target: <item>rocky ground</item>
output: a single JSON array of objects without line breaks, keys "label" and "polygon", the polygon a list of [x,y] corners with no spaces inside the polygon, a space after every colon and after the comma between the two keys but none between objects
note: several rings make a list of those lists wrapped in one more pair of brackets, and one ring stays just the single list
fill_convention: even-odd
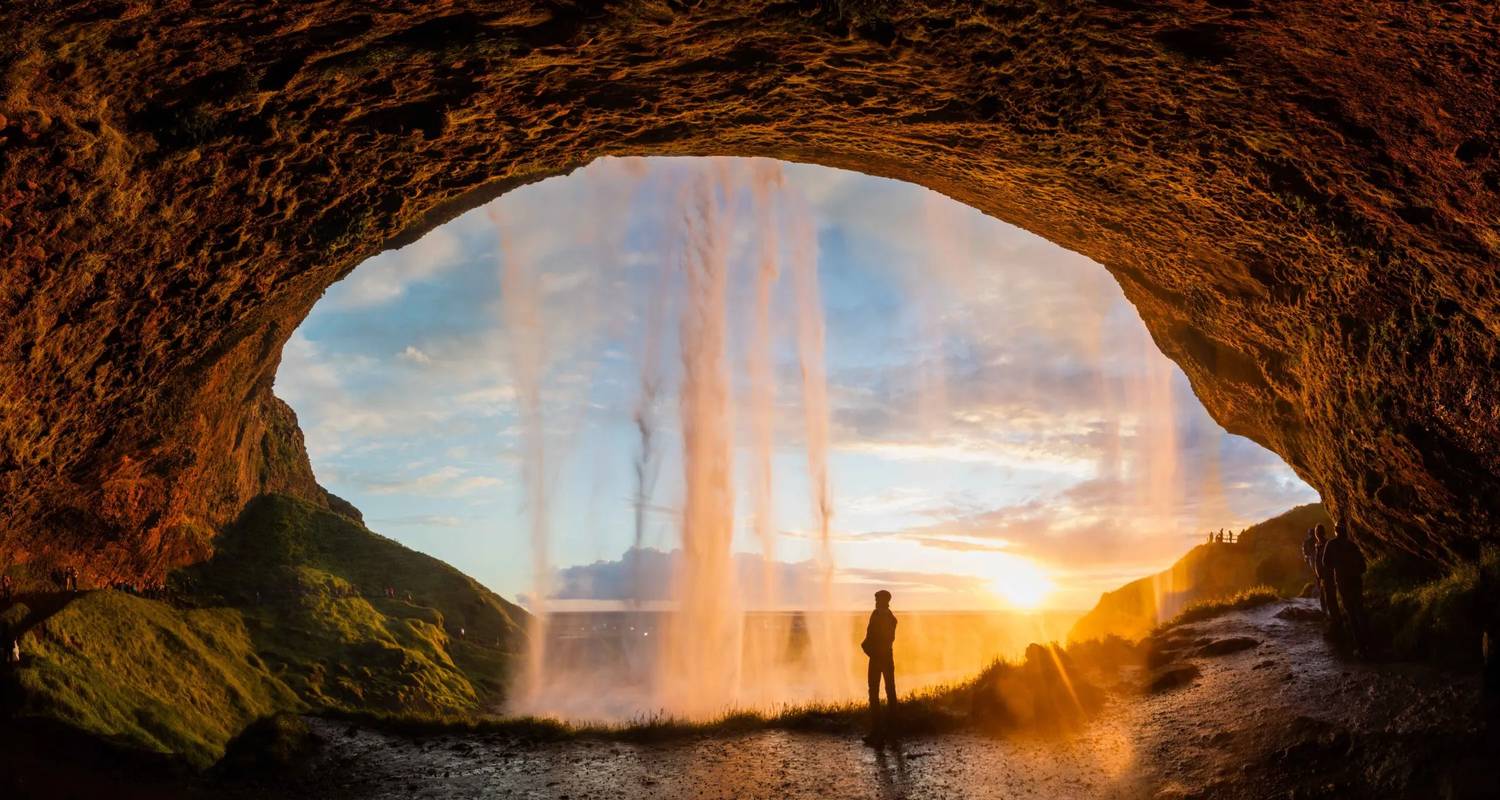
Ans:
[{"label": "rocky ground", "polygon": [[[776,731],[648,744],[593,740],[544,743],[497,735],[453,735],[407,738],[322,720],[312,722],[324,745],[308,767],[255,782],[215,786],[217,796],[359,797],[675,798],[950,798],[954,797],[1131,798],[1493,797],[1500,793],[1500,777],[1487,768],[1475,715],[1479,687],[1472,678],[1415,665],[1367,664],[1350,661],[1321,638],[1311,601],[1299,600],[1243,611],[1176,629],[1163,642],[1169,654],[1154,660],[1154,675],[1176,674],[1152,693],[1117,692],[1107,709],[1081,733],[1065,740],[985,738],[973,734],[913,739],[876,750],[851,737]],[[1152,675],[1142,675],[1131,683],[1149,684]]]}]

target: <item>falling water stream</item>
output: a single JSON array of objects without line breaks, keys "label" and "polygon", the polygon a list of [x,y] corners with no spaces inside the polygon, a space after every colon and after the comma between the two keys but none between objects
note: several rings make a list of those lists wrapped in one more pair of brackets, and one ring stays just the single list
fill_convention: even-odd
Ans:
[{"label": "falling water stream", "polygon": [[[559,676],[555,663],[569,660],[568,653],[551,653],[547,610],[550,536],[547,513],[546,408],[541,385],[546,373],[544,299],[525,255],[501,246],[504,311],[520,414],[524,482],[531,524],[534,577],[532,647],[512,710],[545,714],[615,717],[657,714],[696,719],[736,708],[801,700],[846,698],[850,691],[850,618],[834,610],[833,504],[828,473],[829,421],[823,314],[817,271],[816,236],[809,209],[786,188],[778,162],[757,160],[746,162],[707,162],[682,182],[676,228],[663,238],[661,258],[676,270],[676,280],[661,280],[645,311],[638,398],[633,414],[638,441],[635,459],[634,544],[643,547],[659,461],[662,327],[669,309],[675,305],[681,374],[677,395],[684,491],[675,535],[682,555],[671,584],[669,611],[638,618],[639,625],[620,625],[619,658],[608,678],[618,702],[581,696],[576,676]],[[779,329],[795,330],[816,555],[815,605],[798,613],[747,617],[733,560],[736,484],[735,427],[737,411],[748,420],[753,531],[761,552],[760,605],[776,607],[773,453],[776,446],[775,339]],[[731,341],[735,222],[742,216],[754,225],[752,295],[743,365],[732,363]],[[776,324],[773,299],[786,262],[791,277],[796,320],[790,325]],[[749,379],[748,396],[737,410],[732,375],[741,366]],[[633,578],[637,610],[650,588]],[[631,638],[657,636],[649,652]],[[504,223],[495,219],[503,243]]]},{"label": "falling water stream", "polygon": [[[566,312],[547,302],[547,282],[521,250],[508,246],[505,220],[492,213],[500,240],[504,326],[518,411],[521,471],[531,534],[533,632],[526,668],[510,700],[510,711],[573,718],[710,717],[736,708],[775,707],[789,702],[856,699],[862,688],[855,657],[862,622],[836,601],[835,500],[830,472],[831,414],[815,213],[773,160],[702,159],[674,174],[676,209],[650,238],[656,243],[643,307],[618,310],[614,341],[636,341],[633,457],[633,525],[627,609],[608,618],[548,613],[551,588],[550,472],[561,459],[547,432],[568,425],[546,393],[550,336]],[[1110,371],[1110,362],[1135,343],[1112,341],[1101,311],[1075,319],[978,320],[965,302],[995,289],[975,273],[965,223],[940,196],[928,194],[919,219],[924,227],[923,271],[905,287],[920,333],[918,370],[905,397],[929,444],[947,445],[958,398],[950,396],[944,340],[955,327],[1044,328],[1044,335],[1070,344],[1094,387],[1099,416],[1089,419],[1097,514],[1106,524],[1168,530],[1178,523],[1187,480],[1209,483],[1203,514],[1222,520],[1227,513],[1215,454],[1201,476],[1185,475],[1179,464],[1172,367],[1141,333],[1145,370],[1132,376]],[[969,619],[959,629],[913,620],[902,635],[945,663],[973,665],[1000,654],[990,642],[953,644],[984,625]],[[793,445],[803,449],[810,531],[778,531],[777,511],[802,500],[776,496],[776,452]],[[670,518],[670,545],[678,554],[669,587],[641,570],[640,557],[651,542],[652,519]],[[811,554],[808,585],[783,586],[776,571],[778,539],[789,534],[806,538]],[[1005,373],[1012,403],[1044,403],[1050,387],[1023,369]],[[656,498],[658,473],[674,445],[680,448],[681,499]],[[1102,271],[1098,283],[1070,287],[1080,309],[1108,308],[1115,291]],[[743,526],[759,552],[759,573],[751,577],[736,569],[735,536]],[[1010,645],[1061,637],[1066,631],[1041,625],[1035,631],[1006,632]],[[779,386],[778,352],[794,352],[799,380]],[[798,406],[800,426],[785,425],[781,406]],[[737,517],[737,489],[743,484],[749,508]],[[1166,598],[1182,587],[1163,586],[1158,593]],[[929,679],[961,677],[938,670]]]}]

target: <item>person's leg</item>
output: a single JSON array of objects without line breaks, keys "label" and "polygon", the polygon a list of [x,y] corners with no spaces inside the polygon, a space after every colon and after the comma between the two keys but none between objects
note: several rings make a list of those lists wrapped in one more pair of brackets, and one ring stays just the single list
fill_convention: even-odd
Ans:
[{"label": "person's leg", "polygon": [[1362,576],[1355,575],[1344,579],[1340,582],[1339,591],[1352,638],[1356,648],[1362,655],[1369,656],[1368,641],[1363,604],[1362,589]]},{"label": "person's leg", "polygon": [[871,731],[879,729],[879,696],[880,664],[877,658],[870,657],[867,673],[868,695],[871,718]]},{"label": "person's leg", "polygon": [[1338,630],[1342,624],[1342,616],[1332,575],[1327,575],[1322,579],[1323,595],[1329,631],[1333,632]]},{"label": "person's leg", "polygon": [[894,668],[894,661],[893,656],[886,659],[882,669],[888,708],[893,710],[897,702],[897,695],[895,687]]}]

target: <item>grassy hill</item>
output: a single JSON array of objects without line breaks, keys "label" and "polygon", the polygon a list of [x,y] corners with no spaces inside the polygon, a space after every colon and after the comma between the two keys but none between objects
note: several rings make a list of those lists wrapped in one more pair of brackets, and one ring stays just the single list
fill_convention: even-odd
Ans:
[{"label": "grassy hill", "polygon": [[1199,544],[1166,571],[1134,581],[1102,596],[1094,608],[1075,623],[1068,637],[1071,642],[1115,635],[1131,639],[1143,638],[1157,625],[1194,603],[1224,599],[1256,586],[1266,585],[1285,595],[1296,595],[1312,578],[1301,557],[1301,545],[1307,529],[1320,522],[1331,529],[1332,523],[1321,504],[1311,504],[1298,507],[1246,529],[1235,544]]},{"label": "grassy hill", "polygon": [[[294,498],[270,494],[253,501],[215,543],[215,557],[175,576],[189,596],[240,609],[259,653],[287,683],[314,706],[348,710],[376,710],[457,713],[496,706],[503,695],[511,664],[524,647],[526,612],[445,563],[373,533],[356,520]],[[396,591],[395,599],[384,596],[388,587]]]},{"label": "grassy hill", "polygon": [[[222,756],[226,743],[255,719],[283,711],[324,710],[395,714],[470,714],[496,708],[525,644],[526,613],[450,566],[369,531],[355,518],[294,498],[269,494],[256,500],[217,538],[214,558],[172,576],[173,603],[112,591],[32,593],[2,613],[24,632],[25,660],[6,681],[4,711],[19,724],[66,725],[128,749],[167,754],[202,768]],[[399,598],[386,597],[385,587],[395,588]]]}]

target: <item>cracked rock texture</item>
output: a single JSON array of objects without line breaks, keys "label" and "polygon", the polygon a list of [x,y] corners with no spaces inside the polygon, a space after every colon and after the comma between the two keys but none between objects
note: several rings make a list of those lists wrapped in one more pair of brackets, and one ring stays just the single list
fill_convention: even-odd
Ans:
[{"label": "cracked rock texture", "polygon": [[312,478],[290,412],[269,393],[281,346],[325,288],[366,258],[519,184],[563,173],[601,155],[755,155],[821,163],[920,183],[1094,258],[1114,273],[1164,352],[1182,366],[1215,419],[1279,453],[1367,538],[1451,563],[1494,537],[1500,485],[1500,404],[1497,399],[1500,221],[1500,30],[1492,3],[1250,0],[655,2],[188,2],[11,0],[0,13],[0,508],[0,559],[80,563],[101,576],[149,574],[204,557],[210,535],[256,494],[270,489],[328,502]]}]

